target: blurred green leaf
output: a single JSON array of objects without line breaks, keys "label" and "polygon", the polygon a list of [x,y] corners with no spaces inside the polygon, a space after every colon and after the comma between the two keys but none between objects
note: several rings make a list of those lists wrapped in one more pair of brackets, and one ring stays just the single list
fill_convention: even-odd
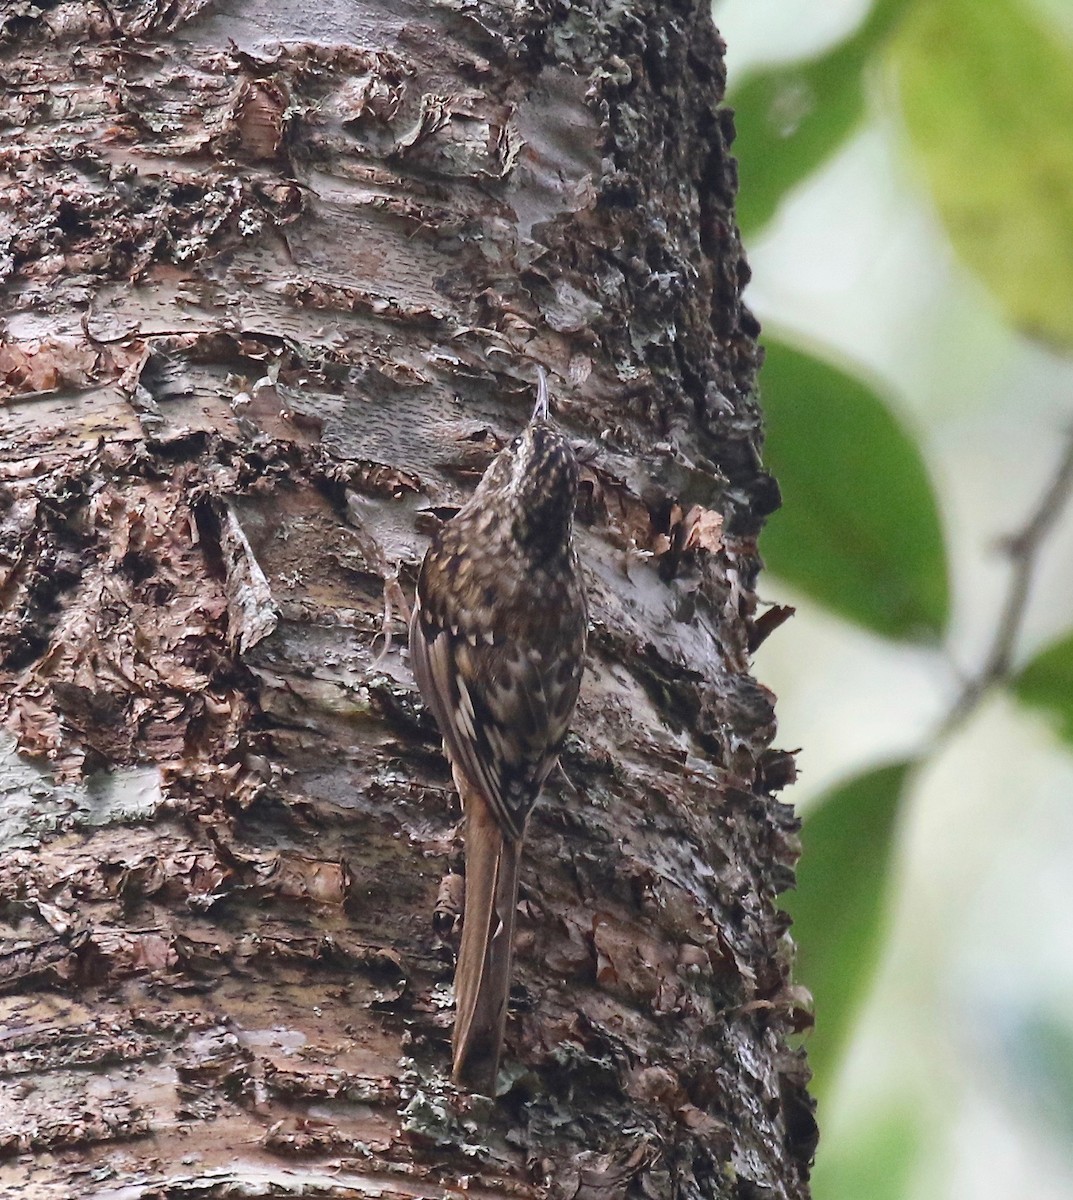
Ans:
[{"label": "blurred green leaf", "polygon": [[947,568],[937,507],[920,452],[877,395],[862,382],[801,352],[768,340],[760,387],[767,431],[765,459],[783,491],[784,505],[766,527],[760,544],[768,567],[830,609],[892,638],[941,633],[948,611]]},{"label": "blurred green leaf", "polygon": [[1073,47],[1045,25],[1034,6],[1011,0],[918,0],[892,44],[909,136],[939,210],[959,255],[985,282],[1016,326],[1067,349],[1073,342]]},{"label": "blurred green leaf", "polygon": [[813,172],[846,138],[856,126],[864,109],[862,71],[879,44],[883,43],[895,19],[906,6],[906,0],[877,0],[859,31],[823,56],[811,60],[758,71],[734,89],[729,99],[735,109],[737,135],[735,146],[741,179],[737,214],[740,227],[749,234],[770,220],[783,196],[798,182]]},{"label": "blurred green leaf", "polygon": [[1067,741],[1073,743],[1073,634],[1041,653],[1025,667],[1013,682],[1013,691],[1025,703],[1047,712],[1057,721],[1060,734]]},{"label": "blurred green leaf", "polygon": [[831,1079],[876,966],[884,930],[888,880],[899,802],[910,764],[902,762],[861,775],[829,794],[804,820],[796,890],[782,899],[793,919],[798,958],[795,975],[815,997],[816,1025],[807,1045],[816,1094],[822,1097]]},{"label": "blurred green leaf", "polygon": [[822,1136],[811,1181],[812,1200],[901,1200],[909,1194],[908,1183],[917,1161],[922,1140],[921,1115],[916,1110],[903,1109],[884,1112],[878,1119],[862,1128],[855,1126],[850,1135],[836,1140]]}]

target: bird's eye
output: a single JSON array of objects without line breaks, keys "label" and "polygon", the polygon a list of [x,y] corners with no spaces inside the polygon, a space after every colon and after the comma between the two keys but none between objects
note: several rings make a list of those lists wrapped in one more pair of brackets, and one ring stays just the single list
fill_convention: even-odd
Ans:
[{"label": "bird's eye", "polygon": [[523,440],[521,436],[517,436],[510,442],[510,447],[513,451],[517,449],[521,446]]}]

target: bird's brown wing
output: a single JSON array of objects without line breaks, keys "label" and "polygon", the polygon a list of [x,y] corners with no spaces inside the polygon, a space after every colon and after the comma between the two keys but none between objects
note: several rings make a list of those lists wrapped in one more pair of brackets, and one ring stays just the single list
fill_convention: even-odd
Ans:
[{"label": "bird's brown wing", "polygon": [[580,678],[580,668],[564,689],[552,686],[554,630],[543,636],[538,620],[527,620],[525,629],[491,644],[432,612],[422,603],[420,588],[412,619],[410,645],[414,673],[422,694],[434,713],[450,759],[483,793],[510,837],[521,837],[527,816],[558,757],[576,699]]}]

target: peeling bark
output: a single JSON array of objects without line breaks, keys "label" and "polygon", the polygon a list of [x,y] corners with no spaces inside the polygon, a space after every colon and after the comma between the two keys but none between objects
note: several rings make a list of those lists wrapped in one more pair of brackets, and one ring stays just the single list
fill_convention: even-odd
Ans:
[{"label": "peeling bark", "polygon": [[[62,2],[0,13],[5,134],[0,151],[0,400],[0,713],[6,733],[0,765],[0,1191],[13,1197],[426,1196],[463,1189],[490,1196],[804,1198],[814,1132],[804,1059],[786,1040],[809,1021],[789,977],[786,924],[775,897],[792,883],[797,822],[772,794],[792,778],[791,757],[773,749],[773,698],[748,675],[749,649],[766,628],[756,615],[757,533],[778,492],[760,466],[756,324],[739,299],[747,273],[733,217],[735,178],[720,45],[704,3],[440,6]],[[527,837],[505,1067],[497,1101],[458,1094],[449,1082],[450,990],[462,866],[451,777],[405,661],[405,608],[430,528],[453,509],[528,413],[536,361],[548,367],[561,426],[595,448],[584,470],[579,535],[593,619],[589,668],[561,780],[546,790]]]}]

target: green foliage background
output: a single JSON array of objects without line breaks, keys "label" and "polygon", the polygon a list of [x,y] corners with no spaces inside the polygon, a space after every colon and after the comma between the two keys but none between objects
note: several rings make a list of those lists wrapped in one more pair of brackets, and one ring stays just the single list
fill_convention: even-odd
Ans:
[{"label": "green foliage background", "polygon": [[[859,129],[877,100],[894,108],[907,170],[939,218],[956,255],[1013,329],[1063,355],[1073,355],[1073,43],[1036,0],[877,0],[854,32],[817,57],[754,71],[735,85],[729,99],[736,112],[741,183],[739,217],[747,244],[762,233],[794,191],[822,169]],[[784,503],[760,543],[771,572],[831,614],[913,651],[941,647],[951,630],[951,571],[944,505],[913,431],[904,427],[892,397],[826,346],[798,346],[768,329],[761,387],[768,435],[764,457],[783,487]],[[978,697],[969,686],[931,741],[909,760],[878,762],[820,798],[805,814],[798,890],[784,899],[795,919],[799,978],[816,996],[817,1025],[809,1044],[821,1114],[821,1146],[814,1183],[817,1200],[948,1194],[913,1182],[913,1164],[922,1147],[920,1115],[897,1103],[877,1106],[875,1118],[851,1140],[825,1135],[824,1106],[834,1091],[887,940],[902,828],[915,781]],[[1021,1100],[1064,1140],[1073,1132],[1073,1020],[1044,1006],[1000,1030]],[[1003,665],[986,686],[1004,691],[1010,703],[1047,715],[1060,739],[1073,745],[1073,633],[1014,668]]]}]

